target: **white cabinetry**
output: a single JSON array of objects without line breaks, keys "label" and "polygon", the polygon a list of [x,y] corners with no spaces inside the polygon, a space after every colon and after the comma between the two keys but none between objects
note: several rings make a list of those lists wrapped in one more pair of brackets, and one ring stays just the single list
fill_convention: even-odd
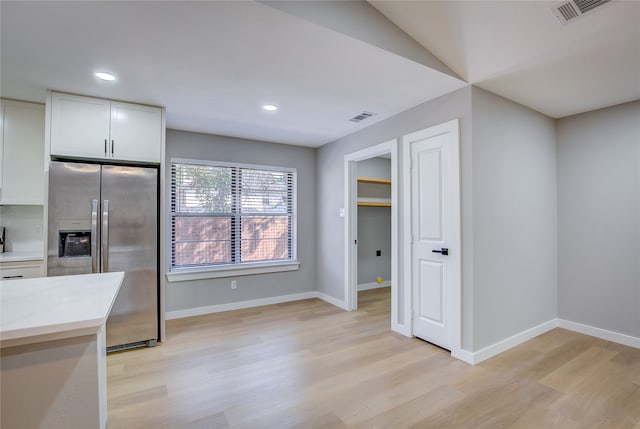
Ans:
[{"label": "white cabinetry", "polygon": [[45,110],[43,105],[32,103],[7,100],[0,100],[0,152],[1,156],[0,169],[0,204],[5,205],[40,205],[44,203],[44,148]]},{"label": "white cabinetry", "polygon": [[52,97],[51,130],[51,154],[55,155],[91,158],[107,158],[109,146],[108,144],[110,127],[110,101],[59,93],[54,93]]},{"label": "white cabinetry", "polygon": [[161,162],[162,123],[161,108],[118,102],[111,102],[111,142],[116,146],[111,148],[115,158],[126,160],[133,160]]},{"label": "white cabinetry", "polygon": [[160,163],[162,154],[163,121],[161,108],[68,94],[53,92],[51,104],[51,155],[64,157]]},{"label": "white cabinetry", "polygon": [[23,279],[32,278],[45,277],[44,262],[43,260],[34,260],[32,261],[0,262],[0,279],[3,280]]}]

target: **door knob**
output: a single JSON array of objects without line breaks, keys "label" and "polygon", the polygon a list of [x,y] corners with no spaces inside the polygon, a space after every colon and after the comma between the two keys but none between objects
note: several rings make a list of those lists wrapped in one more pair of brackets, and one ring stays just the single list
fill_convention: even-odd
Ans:
[{"label": "door knob", "polygon": [[441,253],[443,255],[448,255],[449,253],[449,252],[448,248],[442,248],[439,250],[432,250],[433,253]]}]

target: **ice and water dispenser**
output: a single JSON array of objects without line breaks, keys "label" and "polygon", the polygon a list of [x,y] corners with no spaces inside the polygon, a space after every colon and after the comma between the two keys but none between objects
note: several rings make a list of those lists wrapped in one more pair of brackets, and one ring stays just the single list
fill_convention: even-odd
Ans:
[{"label": "ice and water dispenser", "polygon": [[91,257],[91,230],[90,223],[84,220],[64,219],[59,223],[58,236],[58,258],[66,258]]},{"label": "ice and water dispenser", "polygon": [[91,257],[91,232],[86,230],[76,231],[59,231],[58,250],[58,258],[79,257]]}]

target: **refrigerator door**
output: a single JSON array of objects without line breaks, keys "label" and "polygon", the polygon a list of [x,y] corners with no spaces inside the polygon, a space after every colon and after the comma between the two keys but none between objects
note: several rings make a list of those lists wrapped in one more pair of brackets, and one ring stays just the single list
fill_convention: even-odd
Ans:
[{"label": "refrigerator door", "polygon": [[103,165],[102,170],[102,185],[101,204],[102,252],[101,265],[104,272],[125,271],[125,278],[107,322],[107,347],[157,340],[158,336],[158,177],[157,169],[138,167]]},{"label": "refrigerator door", "polygon": [[49,169],[49,183],[47,272],[47,276],[54,276],[91,273],[99,270],[97,263],[99,259],[99,228],[97,228],[98,212],[98,202],[100,198],[100,165],[63,162],[51,162]]}]

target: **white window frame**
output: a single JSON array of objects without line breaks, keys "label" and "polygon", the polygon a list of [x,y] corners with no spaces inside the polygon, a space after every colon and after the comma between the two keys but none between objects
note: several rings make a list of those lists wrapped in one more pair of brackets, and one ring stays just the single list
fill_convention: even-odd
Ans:
[{"label": "white window frame", "polygon": [[[189,267],[174,267],[169,263],[170,271],[166,274],[168,282],[173,282],[214,278],[281,272],[298,270],[300,263],[297,258],[297,226],[298,222],[297,205],[297,169],[288,167],[253,164],[177,158],[171,158],[169,167],[173,169],[173,163],[221,167],[230,167],[293,173],[292,190],[293,205],[292,210],[294,221],[292,227],[292,259],[281,260],[212,265],[208,265]],[[173,238],[169,233],[171,253],[173,251]],[[169,221],[172,222],[173,214],[169,212]],[[169,191],[173,191],[172,186]]]}]

